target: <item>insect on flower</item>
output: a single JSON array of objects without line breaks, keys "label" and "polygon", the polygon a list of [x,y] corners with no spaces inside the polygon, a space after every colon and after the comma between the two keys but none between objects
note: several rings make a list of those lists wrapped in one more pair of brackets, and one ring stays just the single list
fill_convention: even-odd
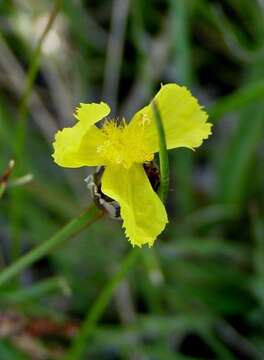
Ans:
[{"label": "insect on flower", "polygon": [[[94,124],[108,116],[110,109],[106,103],[81,104],[76,110],[75,117],[77,121],[74,126],[57,132],[55,137],[53,158],[58,165],[70,168],[76,168],[84,166],[102,166],[100,191],[104,196],[120,206],[120,213],[127,238],[134,245],[140,246],[144,244],[152,246],[156,238],[164,229],[168,220],[165,207],[155,191],[155,187],[148,177],[148,169],[154,158],[154,154],[159,151],[159,140],[151,104],[146,106],[137,112],[129,123],[124,120],[118,123],[114,120],[105,120],[101,129]],[[159,91],[154,98],[162,118],[168,149],[183,147],[193,149],[201,145],[203,141],[211,134],[211,124],[206,121],[208,117],[196,100],[187,89],[176,84],[165,84]]]}]

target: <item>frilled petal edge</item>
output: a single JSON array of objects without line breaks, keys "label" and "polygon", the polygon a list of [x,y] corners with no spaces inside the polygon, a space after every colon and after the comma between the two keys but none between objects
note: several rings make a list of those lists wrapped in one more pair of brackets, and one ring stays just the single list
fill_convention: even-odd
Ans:
[{"label": "frilled petal edge", "polygon": [[[208,116],[199,104],[196,98],[192,96],[189,90],[176,84],[167,84],[161,87],[161,88],[154,98],[161,115],[165,132],[167,145],[168,149],[180,147],[185,147],[193,149],[201,145],[204,139],[207,139],[211,132],[211,124],[207,122]],[[153,110],[151,104],[149,105],[143,108],[136,113],[131,121],[148,123],[148,129],[146,129],[146,136],[145,140],[149,145],[154,153],[159,150],[159,141],[155,124]]]},{"label": "frilled petal edge", "polygon": [[123,226],[125,229],[125,233],[131,243],[140,247],[145,244],[152,246],[156,238],[164,229],[168,220],[166,210],[162,202],[152,188],[142,165],[136,164],[127,169],[121,166],[110,167],[106,167],[102,180],[102,189],[103,193],[114,199],[120,204],[121,210],[121,216],[123,220]]},{"label": "frilled petal edge", "polygon": [[97,151],[97,147],[103,140],[101,132],[94,124],[107,116],[111,112],[109,107],[106,103],[100,102],[102,103],[80,104],[79,108],[76,109],[75,118],[78,120],[74,126],[66,128],[57,132],[55,136],[55,140],[53,144],[54,150],[53,157],[55,162],[59,165],[64,167],[73,168],[84,166],[91,166],[102,165],[103,161]]}]

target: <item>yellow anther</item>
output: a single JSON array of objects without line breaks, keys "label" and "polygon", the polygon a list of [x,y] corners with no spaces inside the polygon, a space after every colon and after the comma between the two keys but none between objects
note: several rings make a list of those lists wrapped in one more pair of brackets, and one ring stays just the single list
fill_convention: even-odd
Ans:
[{"label": "yellow anther", "polygon": [[153,155],[148,149],[144,140],[144,129],[142,128],[142,124],[138,123],[138,126],[130,127],[123,118],[119,125],[115,120],[107,120],[103,126],[102,130],[104,135],[105,139],[101,145],[97,147],[97,152],[105,158],[106,162],[111,164],[122,165],[126,168],[130,168],[133,163],[143,163],[147,161],[151,161],[153,159]]}]

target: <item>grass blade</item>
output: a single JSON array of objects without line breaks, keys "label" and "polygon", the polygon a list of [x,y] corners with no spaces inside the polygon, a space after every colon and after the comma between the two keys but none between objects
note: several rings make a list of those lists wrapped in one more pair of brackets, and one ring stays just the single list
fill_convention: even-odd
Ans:
[{"label": "grass blade", "polygon": [[7,282],[10,279],[17,275],[23,270],[41,258],[46,255],[57,245],[68,239],[87,227],[101,217],[102,217],[103,213],[94,206],[91,206],[88,210],[84,212],[78,217],[74,219],[52,237],[40,245],[35,248],[25,255],[21,257],[15,262],[7,268],[3,270],[0,274],[0,286]]}]

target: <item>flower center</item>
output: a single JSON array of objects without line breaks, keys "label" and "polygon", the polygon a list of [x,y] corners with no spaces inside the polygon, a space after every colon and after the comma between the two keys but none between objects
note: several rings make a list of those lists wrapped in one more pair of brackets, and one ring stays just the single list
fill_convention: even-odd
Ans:
[{"label": "flower center", "polygon": [[150,151],[145,140],[146,123],[142,121],[143,122],[132,124],[134,123],[129,124],[123,119],[119,125],[115,120],[107,120],[103,126],[102,130],[101,130],[104,136],[104,140],[101,144],[97,146],[97,152],[106,160],[106,164],[121,165],[129,169],[133,163],[144,163],[153,160],[154,155]]},{"label": "flower center", "polygon": [[[96,169],[95,173],[88,176],[85,180],[87,187],[90,191],[93,199],[97,207],[107,212],[110,216],[112,218],[120,220],[121,219],[120,214],[120,206],[118,202],[106,195],[102,191],[102,177],[105,170],[105,166],[101,166]],[[143,164],[144,169],[147,176],[154,191],[157,192],[160,185],[160,172],[158,167],[154,161],[153,161]]]}]

